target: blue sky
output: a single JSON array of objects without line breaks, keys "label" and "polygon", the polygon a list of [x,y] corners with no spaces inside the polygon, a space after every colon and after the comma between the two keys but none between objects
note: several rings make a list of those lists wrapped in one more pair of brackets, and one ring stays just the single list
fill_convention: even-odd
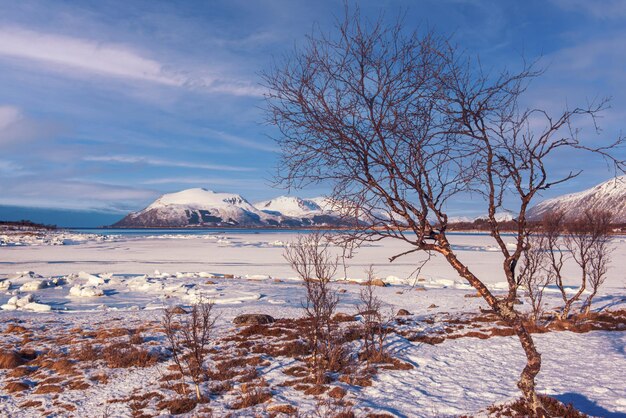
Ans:
[{"label": "blue sky", "polygon": [[[95,211],[117,216],[142,207],[161,194],[192,187],[235,192],[255,201],[285,193],[270,186],[277,161],[271,126],[264,126],[259,72],[268,67],[272,59],[302,42],[314,25],[327,32],[343,9],[343,1],[268,0],[188,1],[0,1],[0,203],[4,217],[20,217],[20,207],[47,208]],[[487,68],[519,67],[523,55],[528,61],[540,57],[547,74],[531,85],[528,101],[553,111],[597,97],[613,96],[612,108],[603,114],[601,136],[590,135],[590,141],[615,137],[626,124],[626,1],[547,0],[543,1],[432,0],[424,1],[359,1],[363,14],[375,17],[382,11],[391,19],[404,9],[406,25],[453,33],[453,39],[470,54],[479,55]],[[551,195],[584,189],[612,176],[602,161],[574,156],[568,161],[554,161],[554,169],[561,172],[575,166],[586,170],[582,177],[551,191]],[[480,209],[462,202],[451,211],[456,214]],[[298,191],[305,197],[323,193],[323,189]]]}]

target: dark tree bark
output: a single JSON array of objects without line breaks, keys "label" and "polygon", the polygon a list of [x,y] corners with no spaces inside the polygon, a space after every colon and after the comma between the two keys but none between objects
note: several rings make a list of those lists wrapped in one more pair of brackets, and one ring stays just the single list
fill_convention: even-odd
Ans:
[{"label": "dark tree bark", "polygon": [[[311,183],[332,185],[331,199],[347,218],[359,219],[354,225],[355,232],[346,239],[352,243],[390,238],[404,241],[409,248],[391,260],[417,252],[440,255],[475,288],[496,313],[514,329],[526,354],[527,362],[518,384],[530,407],[542,416],[543,411],[535,390],[535,377],[541,368],[541,358],[514,304],[518,288],[516,269],[526,243],[527,209],[540,192],[576,176],[575,170],[560,178],[553,178],[545,161],[565,150],[587,151],[602,155],[617,171],[625,168],[624,162],[611,157],[612,148],[624,142],[621,137],[613,143],[591,147],[581,140],[573,124],[581,117],[594,118],[607,105],[604,100],[584,108],[568,109],[554,117],[540,109],[523,109],[519,101],[529,81],[541,74],[530,65],[515,73],[504,71],[496,75],[483,73],[478,62],[459,52],[448,39],[432,32],[408,33],[401,23],[386,26],[382,20],[367,23],[357,12],[347,14],[332,36],[313,33],[305,44],[264,74],[267,93],[268,119],[281,132],[276,138],[283,152],[278,177],[287,187],[303,187]],[[465,197],[469,193],[483,197],[491,234],[502,254],[502,273],[510,286],[505,297],[496,297],[452,249],[447,236],[448,202]],[[514,248],[507,247],[501,233],[497,215],[505,198],[515,203],[518,214]]]}]

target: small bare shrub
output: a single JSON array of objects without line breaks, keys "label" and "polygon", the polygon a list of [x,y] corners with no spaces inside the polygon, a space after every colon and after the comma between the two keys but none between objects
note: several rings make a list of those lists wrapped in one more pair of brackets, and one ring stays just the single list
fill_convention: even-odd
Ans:
[{"label": "small bare shrub", "polygon": [[363,356],[367,362],[380,362],[389,358],[385,348],[385,342],[390,331],[390,323],[393,317],[390,315],[385,316],[382,312],[382,301],[375,295],[375,276],[372,266],[367,271],[367,280],[362,287],[360,291],[360,302],[357,306],[357,313],[363,317]]},{"label": "small bare shrub", "polygon": [[592,241],[589,251],[589,259],[587,277],[591,292],[584,302],[581,309],[581,313],[585,314],[589,314],[593,298],[597,295],[599,289],[603,284],[606,279],[606,275],[610,261],[610,256],[613,250],[610,245],[611,241],[611,223],[613,219],[612,214],[607,211],[596,211],[587,216],[589,223],[589,232],[592,237]]},{"label": "small bare shrub", "polygon": [[548,265],[549,261],[546,249],[547,247],[548,238],[544,235],[539,233],[529,233],[526,244],[522,252],[521,267],[517,280],[518,285],[524,286],[525,291],[525,295],[531,306],[531,320],[536,323],[540,320],[544,306],[543,297],[545,289],[552,282]]},{"label": "small bare shrub", "polygon": [[337,270],[339,258],[331,254],[329,240],[319,233],[313,233],[308,235],[302,235],[297,238],[296,242],[287,247],[284,256],[291,266],[303,280],[306,292],[304,300],[302,304],[308,321],[307,335],[311,348],[313,373],[318,383],[322,383],[325,379],[326,371],[338,369],[346,354],[340,338],[336,331],[336,325],[332,319],[339,302],[338,293],[330,283]]},{"label": "small bare shrub", "polygon": [[217,317],[213,313],[214,303],[201,298],[197,304],[193,305],[189,313],[185,314],[175,314],[172,310],[166,309],[163,318],[163,326],[173,360],[182,376],[181,381],[185,387],[185,378],[190,378],[195,387],[196,401],[200,402],[203,398],[201,393],[200,384],[207,379],[207,370],[205,366],[205,361],[209,344]]}]

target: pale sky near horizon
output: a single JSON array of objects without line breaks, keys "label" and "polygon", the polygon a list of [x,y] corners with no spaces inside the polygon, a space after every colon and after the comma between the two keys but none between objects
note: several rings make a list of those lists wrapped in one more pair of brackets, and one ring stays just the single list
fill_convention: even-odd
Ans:
[{"label": "pale sky near horizon", "polygon": [[[335,17],[342,14],[343,1],[267,0],[182,1],[86,1],[0,0],[0,206],[87,210],[118,215],[141,208],[161,194],[194,187],[238,193],[253,202],[286,193],[272,187],[271,180],[277,161],[276,147],[270,139],[273,127],[265,125],[259,73],[270,66],[272,58],[293,49],[316,24],[322,31],[331,32]],[[553,111],[608,95],[614,99],[600,121],[603,130],[597,139],[615,138],[626,125],[626,0],[558,0],[521,2],[509,0],[358,1],[364,15],[374,18],[382,12],[391,19],[404,11],[408,29],[429,27],[449,35],[470,54],[479,55],[486,68],[519,68],[523,58],[539,61],[546,69],[545,75],[530,86],[528,102]],[[577,167],[585,170],[580,178],[550,191],[545,197],[581,190],[608,179],[613,174],[600,160],[576,159],[554,162],[555,171]],[[461,202],[450,211],[457,216],[476,209]],[[297,195],[308,197],[323,194],[323,188],[297,191]],[[5,209],[4,213],[19,216],[19,209]]]}]

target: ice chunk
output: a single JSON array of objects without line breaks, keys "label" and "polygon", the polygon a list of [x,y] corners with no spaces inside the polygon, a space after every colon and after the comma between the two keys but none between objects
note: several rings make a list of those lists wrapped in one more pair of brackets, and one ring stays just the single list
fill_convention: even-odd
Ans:
[{"label": "ice chunk", "polygon": [[86,285],[91,286],[96,286],[101,285],[105,283],[105,279],[102,278],[98,276],[94,275],[82,271],[78,273],[78,278],[86,280]]},{"label": "ice chunk", "polygon": [[35,302],[31,302],[23,306],[23,309],[26,310],[37,312],[46,312],[51,311],[51,306],[49,305],[39,303]]},{"label": "ice chunk", "polygon": [[20,288],[20,290],[24,292],[34,291],[42,289],[46,287],[47,283],[43,280],[34,280],[24,283]]},{"label": "ice chunk", "polygon": [[99,288],[94,286],[90,286],[76,285],[71,288],[69,294],[72,297],[96,297],[103,296],[104,294],[103,290]]},{"label": "ice chunk", "polygon": [[16,296],[12,297],[9,301],[10,304],[13,300],[15,302],[13,303],[19,307],[22,307],[34,301],[32,294],[28,294],[21,298],[19,298]]}]

